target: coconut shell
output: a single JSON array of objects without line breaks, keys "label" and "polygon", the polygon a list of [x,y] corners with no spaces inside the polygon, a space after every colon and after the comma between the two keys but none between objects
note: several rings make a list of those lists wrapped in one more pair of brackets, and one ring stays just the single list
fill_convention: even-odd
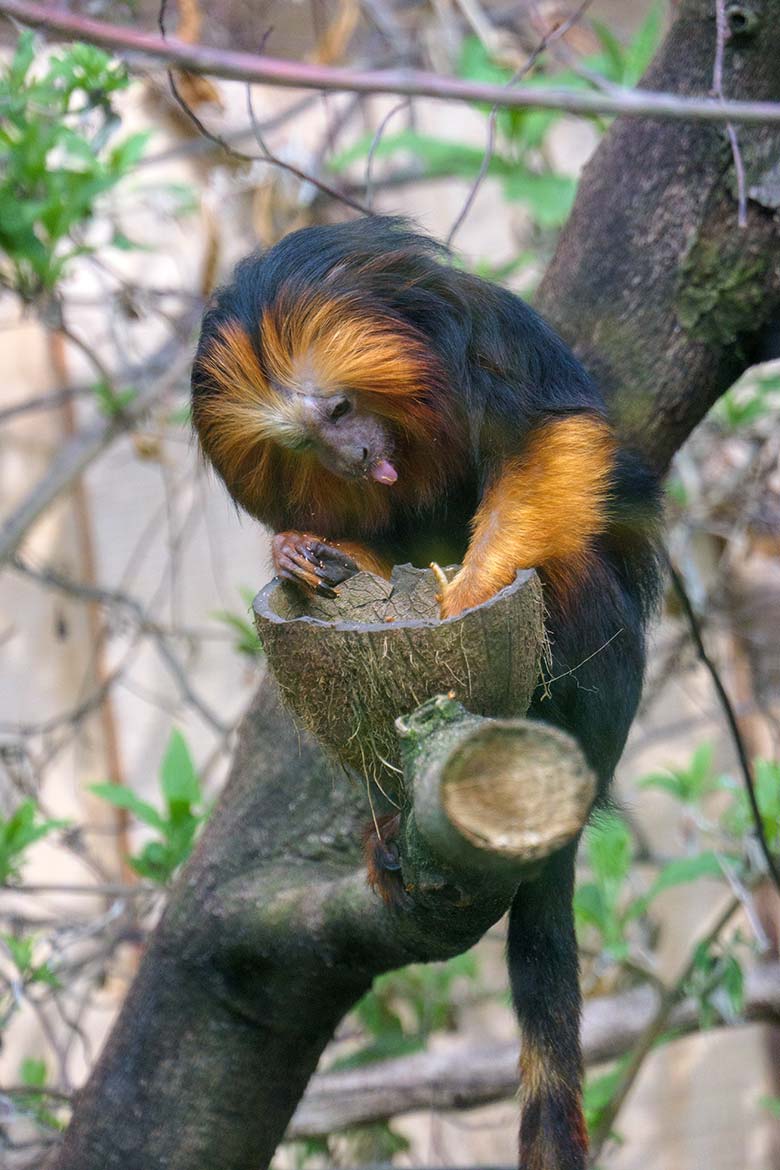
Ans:
[{"label": "coconut shell", "polygon": [[363,571],[341,585],[335,598],[310,597],[289,583],[274,579],[254,599],[255,622],[269,662],[287,704],[309,730],[347,766],[374,778],[383,786],[397,787],[401,765],[395,718],[408,714],[436,694],[449,693],[473,713],[497,718],[524,715],[538,681],[544,634],[542,590],[534,571],[520,571],[512,584],[481,605],[442,622],[438,616],[437,583],[431,571],[397,566],[389,582]]}]

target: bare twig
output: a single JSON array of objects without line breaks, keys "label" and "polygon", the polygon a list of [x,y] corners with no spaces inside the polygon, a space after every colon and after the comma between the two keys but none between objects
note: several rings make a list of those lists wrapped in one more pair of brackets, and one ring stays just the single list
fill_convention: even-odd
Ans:
[{"label": "bare twig", "polygon": [[[5,519],[0,532],[0,563],[8,559],[16,550],[31,527],[62,492],[121,435],[142,419],[157,401],[174,386],[185,373],[191,358],[182,342],[181,335],[169,341],[134,373],[136,378],[143,378],[150,369],[158,371],[157,375],[120,413],[80,431],[58,451],[45,474],[15,510]],[[199,314],[200,305],[183,313],[176,332],[187,337]]]},{"label": "bare twig", "polygon": [[617,1086],[601,1113],[591,1133],[590,1164],[594,1164],[613,1129],[615,1121],[626,1099],[647,1056],[668,1026],[674,1008],[683,994],[693,972],[701,946],[714,942],[741,906],[739,897],[733,897],[719,914],[710,928],[696,940],[683,967],[675,981],[662,994],[655,1012],[638,1039],[627,1062],[621,1071]]},{"label": "bare twig", "polygon": [[77,397],[81,397],[92,393],[91,388],[83,387],[69,387],[34,396],[12,404],[0,411],[0,425],[19,417],[32,412],[59,408],[65,403]]},{"label": "bare twig", "polygon": [[[447,236],[446,244],[450,246],[472,208],[479,190],[489,170],[494,151],[499,104],[495,102],[488,117],[487,142],[480,169],[472,184],[465,201]],[[593,0],[582,0],[576,10],[566,19],[546,33],[523,65],[518,68],[506,84],[507,89],[513,87],[531,72],[537,62],[550,46],[565,35],[582,18]]]},{"label": "bare twig", "polygon": [[735,710],[718,671],[704,644],[701,629],[682,577],[671,561],[666,560],[672,581],[687,619],[691,635],[699,657],[710,676],[726,719],[739,764],[752,813],[757,837],[771,878],[780,894],[780,869],[769,847],[763,825],[763,820],[756,793],[752,768]]},{"label": "bare twig", "polygon": [[[150,636],[179,689],[183,700],[195,709],[211,727],[221,735],[227,734],[230,729],[193,690],[182,665],[168,643],[166,635],[161,627],[149,619],[142,606],[136,599],[120,591],[111,591],[87,584],[74,582],[52,569],[36,570],[18,557],[14,557],[10,563],[16,570],[46,586],[86,603],[96,603],[123,608],[131,613],[136,620],[139,633]],[[50,723],[36,726],[39,731],[51,729]],[[33,726],[25,727],[26,733],[32,733],[37,729]]]},{"label": "bare twig", "polygon": [[373,207],[373,178],[372,169],[375,156],[385,131],[389,123],[396,114],[408,106],[410,98],[404,98],[389,110],[382,119],[375,133],[368,152],[366,160],[364,181],[366,205],[370,212]]},{"label": "bare twig", "polygon": [[394,70],[365,71],[303,63],[199,45],[187,45],[102,21],[92,20],[27,0],[0,0],[0,13],[25,25],[54,32],[62,37],[94,43],[112,51],[148,57],[196,72],[229,79],[297,88],[372,94],[391,93],[473,103],[480,102],[507,108],[534,108],[557,109],[584,115],[604,115],[667,120],[776,125],[780,123],[780,102],[719,101],[707,96],[687,98],[671,93],[624,89],[608,94],[562,89],[513,89],[418,71]]},{"label": "bare twig", "polygon": [[370,208],[311,174],[282,159],[271,151],[264,138],[261,125],[255,114],[251,86],[247,85],[246,89],[247,107],[255,139],[263,152],[262,159],[270,164],[286,171],[303,182],[309,183],[322,193],[343,203],[362,214],[371,214]]},{"label": "bare twig", "polygon": [[[729,36],[729,32],[726,14],[725,0],[715,0],[716,20],[716,48],[713,75],[712,92],[721,103],[725,103],[723,88],[723,65],[726,43]],[[735,128],[731,122],[726,122],[725,129],[731,147],[737,184],[738,200],[738,226],[744,229],[747,225],[747,198],[744,165]]]}]

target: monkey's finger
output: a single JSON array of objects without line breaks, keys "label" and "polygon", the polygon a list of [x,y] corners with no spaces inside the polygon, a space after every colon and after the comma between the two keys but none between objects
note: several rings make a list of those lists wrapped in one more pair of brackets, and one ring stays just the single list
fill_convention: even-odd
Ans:
[{"label": "monkey's finger", "polygon": [[331,599],[338,597],[338,592],[329,585],[320,580],[320,582],[315,591],[317,595]]},{"label": "monkey's finger", "polygon": [[317,589],[320,583],[319,577],[311,566],[303,566],[282,552],[277,555],[275,566],[277,575],[285,579],[304,584],[313,590]]},{"label": "monkey's finger", "polygon": [[360,571],[358,565],[353,558],[339,549],[321,542],[317,542],[311,546],[317,558],[317,571],[322,582],[332,587],[342,583]]}]

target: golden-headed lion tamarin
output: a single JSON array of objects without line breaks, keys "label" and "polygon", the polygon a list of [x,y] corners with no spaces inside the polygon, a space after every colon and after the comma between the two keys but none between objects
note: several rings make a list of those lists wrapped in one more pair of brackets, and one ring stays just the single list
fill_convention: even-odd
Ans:
[{"label": "golden-headed lion tamarin", "polygon": [[[620,445],[598,389],[575,357],[543,320],[517,296],[453,266],[446,250],[395,218],[375,217],[295,232],[264,254],[246,259],[206,313],[193,370],[193,420],[203,450],[238,503],[274,531],[273,554],[276,572],[306,588],[328,590],[361,568],[387,574],[392,563],[463,563],[440,597],[443,617],[483,602],[512,581],[518,568],[537,567],[545,592],[553,670],[528,712],[576,735],[605,793],[638,702],[644,666],[644,630],[658,587],[655,540],[659,485],[634,454]],[[524,1170],[583,1170],[588,1146],[582,1112],[578,968],[572,909],[576,842],[550,859],[537,879],[520,887],[509,915],[508,961],[514,1001],[522,1029],[520,1162]]]}]

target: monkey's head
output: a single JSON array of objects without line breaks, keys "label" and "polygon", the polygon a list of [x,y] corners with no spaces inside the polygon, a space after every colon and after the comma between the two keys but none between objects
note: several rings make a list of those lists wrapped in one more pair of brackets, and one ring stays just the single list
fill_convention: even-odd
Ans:
[{"label": "monkey's head", "polygon": [[[441,475],[435,449],[448,425],[440,407],[447,376],[428,338],[376,286],[381,259],[392,273],[392,254],[367,257],[363,250],[328,252],[329,229],[309,229],[288,238],[266,255],[245,260],[206,315],[193,370],[193,421],[203,450],[234,497],[246,510],[274,526],[292,522],[291,509],[306,523],[343,518],[353,526],[360,516],[382,518],[399,501],[434,493],[433,480]],[[288,244],[309,236],[311,250],[323,252],[317,265]]]}]

